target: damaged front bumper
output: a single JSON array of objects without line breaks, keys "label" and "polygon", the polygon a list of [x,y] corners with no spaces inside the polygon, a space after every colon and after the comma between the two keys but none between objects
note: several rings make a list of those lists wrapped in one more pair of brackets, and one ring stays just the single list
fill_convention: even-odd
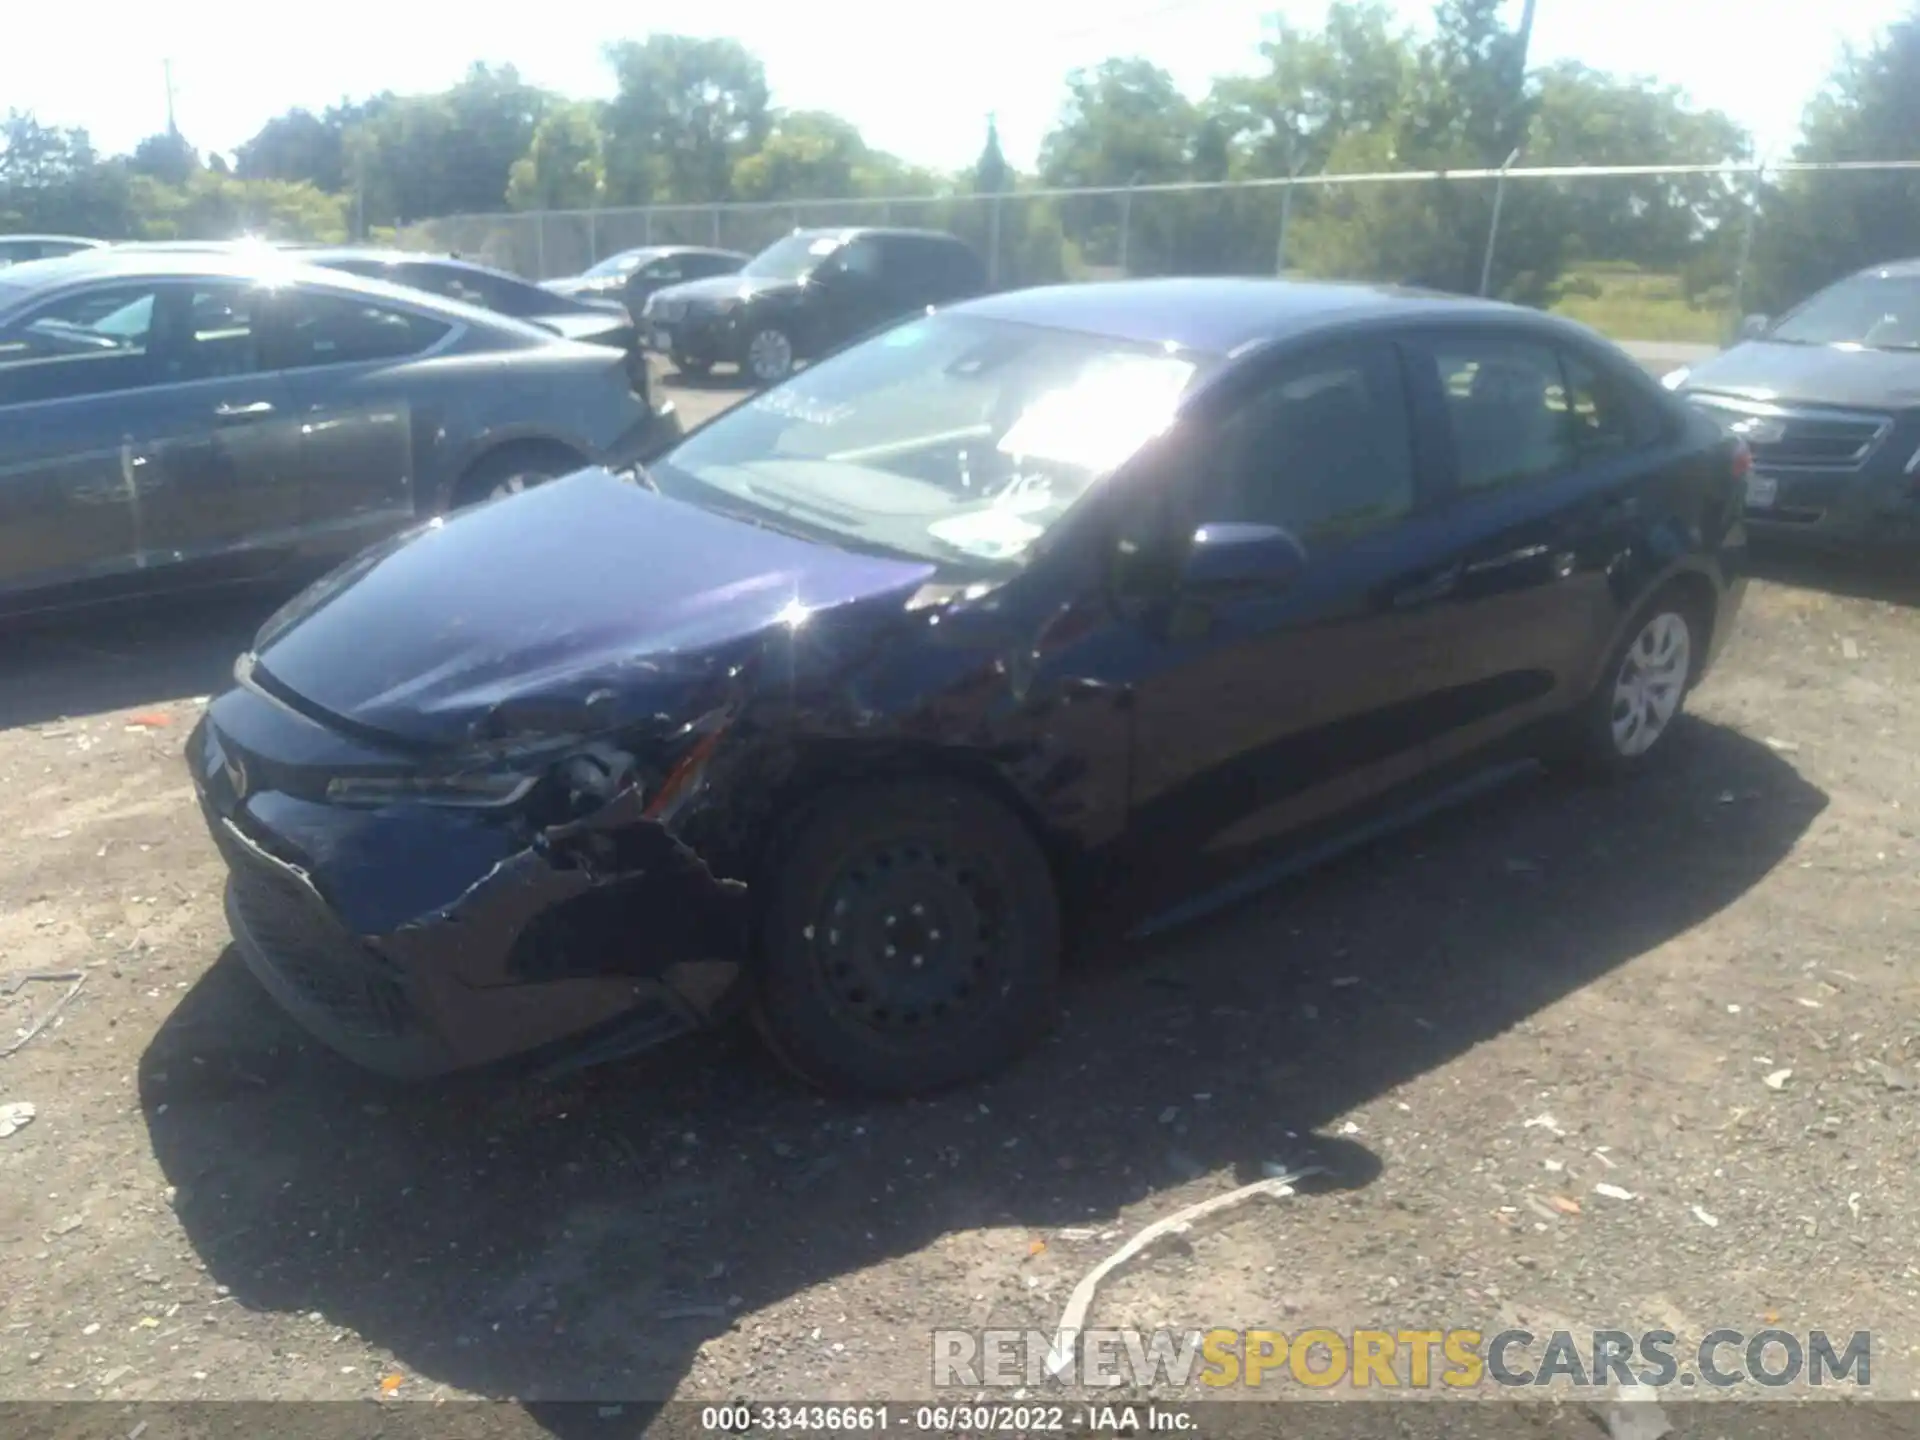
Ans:
[{"label": "damaged front bumper", "polygon": [[309,777],[332,766],[364,763],[368,751],[261,695],[241,688],[218,699],[188,740],[188,761],[207,822],[229,868],[225,907],[238,951],[263,986],[294,1019],[327,1045],[368,1069],[399,1078],[421,1078],[518,1058],[540,1064],[579,1064],[645,1048],[719,1019],[738,993],[745,947],[745,887],[716,877],[665,825],[620,798],[564,824],[533,825],[523,815],[402,803],[380,807],[340,806],[316,797]]}]

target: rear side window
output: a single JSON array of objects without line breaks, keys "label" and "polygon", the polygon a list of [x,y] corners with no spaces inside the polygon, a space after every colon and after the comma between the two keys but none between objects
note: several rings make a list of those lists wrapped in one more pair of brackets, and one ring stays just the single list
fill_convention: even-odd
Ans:
[{"label": "rear side window", "polygon": [[1388,346],[1364,345],[1339,348],[1294,361],[1219,426],[1203,488],[1203,523],[1250,522],[1283,527],[1309,547],[1334,545],[1395,524],[1413,513],[1416,493],[1411,424],[1397,358]]},{"label": "rear side window", "polygon": [[105,394],[142,387],[156,381],[151,348],[159,288],[149,282],[94,288],[55,300],[0,329],[0,406]]},{"label": "rear side window", "polygon": [[1656,441],[1664,428],[1654,403],[1635,393],[1630,386],[1574,350],[1561,352],[1575,446],[1585,460],[1633,451]]},{"label": "rear side window", "polygon": [[1539,481],[1569,470],[1578,462],[1573,428],[1569,423],[1567,393],[1558,352],[1548,345],[1493,335],[1445,340],[1428,352],[1443,396],[1457,462],[1457,484],[1464,492],[1486,491]]},{"label": "rear side window", "polygon": [[317,366],[402,360],[424,352],[447,335],[451,327],[444,323],[356,298],[313,291],[292,291],[282,297],[264,337],[263,358],[271,369],[297,369]]}]

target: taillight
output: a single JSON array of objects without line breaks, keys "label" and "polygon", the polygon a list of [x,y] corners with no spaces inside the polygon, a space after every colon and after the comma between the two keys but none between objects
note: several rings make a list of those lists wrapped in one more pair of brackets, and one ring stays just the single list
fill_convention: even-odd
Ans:
[{"label": "taillight", "polygon": [[1753,467],[1752,455],[1749,447],[1743,438],[1734,437],[1731,461],[1731,474],[1734,481],[1743,482],[1750,473]]}]

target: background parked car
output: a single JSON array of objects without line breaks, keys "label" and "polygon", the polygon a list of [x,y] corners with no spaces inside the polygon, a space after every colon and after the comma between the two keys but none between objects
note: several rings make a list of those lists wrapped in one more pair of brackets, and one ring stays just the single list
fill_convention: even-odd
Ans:
[{"label": "background parked car", "polygon": [[640,314],[650,348],[670,356],[677,369],[698,376],[717,363],[737,365],[752,382],[769,385],[786,377],[794,367],[892,319],[929,305],[948,303],[981,293],[986,287],[986,271],[978,255],[961,240],[943,232],[907,229],[798,229],[750,259],[735,275],[682,283],[657,291]]},{"label": "background parked car", "polygon": [[637,326],[619,296],[563,295],[511,274],[455,257],[371,248],[311,249],[299,252],[300,261],[407,286],[536,324],[572,340],[612,346],[627,354],[632,381],[645,392],[649,382],[646,354]]},{"label": "background parked car", "polygon": [[1821,290],[1777,321],[1755,315],[1744,322],[1742,342],[1702,363],[1666,375],[1665,382],[1745,439],[1755,459],[1746,494],[1746,517],[1755,535],[1843,547],[1913,547],[1920,542],[1920,258],[1872,267]]},{"label": "background parked car", "polygon": [[632,381],[645,392],[651,380],[638,328],[618,297],[564,297],[512,274],[453,256],[370,247],[299,245],[256,240],[140,242],[118,247],[132,252],[245,254],[281,250],[303,262],[402,285],[533,323],[572,340],[611,346],[627,354]]},{"label": "background parked car", "polygon": [[688,245],[634,248],[606,258],[579,275],[544,282],[544,287],[557,294],[586,298],[593,297],[619,299],[636,318],[652,294],[668,285],[737,272],[751,257],[741,252]]},{"label": "background parked car", "polygon": [[1166,924],[1462,795],[1540,747],[1608,775],[1659,763],[1685,699],[1733,627],[1743,587],[1739,499],[1746,449],[1587,329],[1518,307],[1338,285],[1171,279],[1025,290],[948,307],[822,360],[758,404],[733,407],[654,460],[642,486],[590,470],[378,550],[267,625],[189,742],[190,764],[231,871],[229,915],[246,961],[280,1003],[328,1042],[373,1067],[416,1076],[572,1041],[600,1058],[664,1039],[748,1003],[781,1057],[821,1084],[884,1094],[938,1088],[997,1069],[1044,1034],[1055,1007],[1064,929],[1120,914]]},{"label": "background parked car", "polygon": [[0,235],[0,267],[41,259],[55,258],[80,251],[105,247],[108,242],[83,237],[48,235],[23,235]]},{"label": "background parked car", "polygon": [[679,431],[678,417],[635,392],[624,357],[473,306],[264,253],[185,253],[106,249],[8,268],[0,286],[0,610],[32,610],[177,586],[259,578],[309,563],[327,564],[422,517],[594,463],[622,463]]}]

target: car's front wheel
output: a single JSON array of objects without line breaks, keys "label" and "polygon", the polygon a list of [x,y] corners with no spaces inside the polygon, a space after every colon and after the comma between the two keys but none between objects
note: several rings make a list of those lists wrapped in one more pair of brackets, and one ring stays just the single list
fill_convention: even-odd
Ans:
[{"label": "car's front wheel", "polygon": [[1582,768],[1608,776],[1640,768],[1657,751],[1678,720],[1707,641],[1705,622],[1689,596],[1677,586],[1661,591],[1635,615],[1603,672],[1600,683],[1577,718],[1575,742]]},{"label": "car's front wheel", "polygon": [[579,468],[582,462],[579,457],[558,447],[541,444],[514,444],[506,446],[474,464],[455,487],[452,504],[459,508],[520,493]]},{"label": "car's front wheel", "polygon": [[752,380],[761,385],[771,385],[785,379],[792,373],[796,358],[792,337],[779,326],[761,326],[754,329],[747,342],[743,369]]},{"label": "car's front wheel", "polygon": [[973,788],[932,779],[845,788],[797,827],[770,879],[754,1005],[756,1021],[777,1055],[804,1078],[826,1089],[889,1097],[929,1092],[983,1077],[1012,1062],[1042,1037],[1054,1018],[1060,966],[1060,917],[1048,863],[1023,825],[1002,806]]},{"label": "car's front wheel", "polygon": [[708,375],[712,368],[712,362],[674,354],[672,358],[673,366],[678,373],[691,378],[700,379]]}]

